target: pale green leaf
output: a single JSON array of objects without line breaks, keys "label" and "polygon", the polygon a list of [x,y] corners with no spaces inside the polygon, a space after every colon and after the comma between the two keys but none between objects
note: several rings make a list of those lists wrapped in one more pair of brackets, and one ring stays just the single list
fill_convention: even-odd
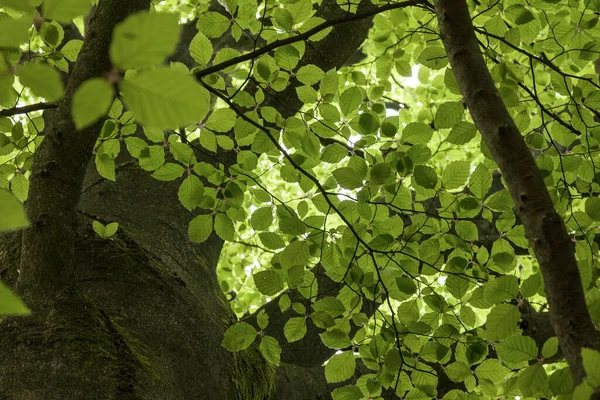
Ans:
[{"label": "pale green leaf", "polygon": [[24,228],[29,227],[29,222],[22,203],[12,194],[8,191],[4,189],[0,189],[0,232]]},{"label": "pale green leaf", "polygon": [[202,183],[199,178],[194,175],[189,175],[185,179],[180,186],[178,194],[179,199],[183,206],[189,210],[195,209],[200,203],[202,199],[204,191],[204,187]]},{"label": "pale green leaf", "polygon": [[528,367],[519,374],[518,381],[518,386],[524,396],[531,397],[544,397],[549,388],[548,385],[548,378],[545,370],[542,365],[533,365]]},{"label": "pale green leaf", "polygon": [[155,171],[152,175],[155,179],[163,181],[171,181],[176,179],[182,176],[185,170],[181,165],[173,163],[165,163]]},{"label": "pale green leaf", "polygon": [[229,328],[228,328],[221,343],[223,347],[230,351],[239,351],[248,348],[254,341],[257,333],[255,328],[244,322],[239,322]]},{"label": "pale green leaf", "polygon": [[277,271],[273,270],[267,270],[263,271],[260,271],[254,274],[254,280],[256,287],[263,295],[270,296],[274,295],[282,291],[284,287],[283,282],[281,276]]},{"label": "pale green leaf", "polygon": [[508,336],[509,336],[517,330],[517,324],[520,317],[520,313],[517,307],[509,304],[499,304],[492,309],[487,318],[486,327],[487,335],[489,340],[492,341],[500,340]]},{"label": "pale green leaf", "polygon": [[75,18],[86,15],[89,11],[91,7],[91,4],[89,0],[45,0],[43,7],[44,17],[64,23],[68,23]]},{"label": "pale green leaf", "polygon": [[509,369],[502,365],[499,360],[493,359],[487,359],[476,368],[475,371],[476,374],[479,378],[488,379],[495,383],[499,383],[506,377],[509,372]]},{"label": "pale green leaf", "polygon": [[12,292],[4,283],[0,282],[0,316],[7,315],[29,315],[31,312],[23,302],[16,296]]},{"label": "pale green leaf", "polygon": [[190,54],[198,64],[203,65],[207,65],[212,57],[213,49],[212,43],[210,41],[205,35],[199,32],[192,40],[189,48]]},{"label": "pale green leaf", "polygon": [[174,14],[168,14],[141,12],[130,16],[115,27],[110,48],[110,57],[113,64],[122,70],[147,67],[163,62],[166,57],[173,53],[179,38],[179,31],[178,16]]},{"label": "pale green leaf", "polygon": [[261,338],[260,350],[265,359],[271,363],[275,365],[279,365],[280,361],[281,348],[276,338],[266,335]]},{"label": "pale green leaf", "polygon": [[76,128],[80,130],[92,124],[107,114],[112,104],[115,93],[113,88],[106,80],[99,78],[93,78],[82,83],[73,95],[72,108],[72,113]]},{"label": "pale green leaf", "polygon": [[137,120],[146,126],[162,130],[171,129],[201,121],[208,112],[210,99],[208,92],[197,83],[192,76],[166,68],[159,68],[155,70],[141,72],[119,83],[125,105],[134,112]]},{"label": "pale green leaf", "polygon": [[195,217],[190,223],[188,229],[188,234],[190,238],[193,242],[200,243],[206,241],[209,237],[213,230],[213,216],[209,214],[203,214]]},{"label": "pale green leaf", "polygon": [[345,351],[330,358],[325,366],[325,375],[328,383],[335,383],[344,381],[351,378],[353,375],[356,367],[356,363],[354,353],[351,351]]},{"label": "pale green leaf", "polygon": [[521,363],[536,359],[538,354],[538,349],[535,341],[531,338],[518,334],[509,337],[496,344],[496,349],[498,353],[498,357],[507,365],[510,367],[517,367]]},{"label": "pale green leaf", "polygon": [[22,84],[29,87],[34,95],[45,98],[48,102],[54,102],[58,100],[63,96],[64,90],[62,80],[58,71],[50,66],[45,64],[36,64],[29,62],[24,65],[18,72],[19,79]]},{"label": "pale green leaf", "polygon": [[286,323],[284,327],[284,334],[289,343],[297,341],[301,339],[305,336],[306,332],[306,319],[303,317],[294,317],[289,319]]}]

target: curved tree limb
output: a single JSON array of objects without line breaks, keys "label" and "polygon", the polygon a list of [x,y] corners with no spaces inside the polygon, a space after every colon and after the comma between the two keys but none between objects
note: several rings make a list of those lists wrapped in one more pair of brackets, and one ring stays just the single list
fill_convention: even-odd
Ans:
[{"label": "curved tree limb", "polygon": [[556,211],[537,166],[523,138],[503,103],[480,52],[466,1],[446,0],[437,0],[435,4],[442,38],[457,82],[476,125],[504,176],[520,217],[541,269],[548,297],[550,319],[576,383],[581,382],[585,376],[581,358],[582,347],[598,348],[600,341],[588,312],[572,242],[566,231],[564,223]]}]

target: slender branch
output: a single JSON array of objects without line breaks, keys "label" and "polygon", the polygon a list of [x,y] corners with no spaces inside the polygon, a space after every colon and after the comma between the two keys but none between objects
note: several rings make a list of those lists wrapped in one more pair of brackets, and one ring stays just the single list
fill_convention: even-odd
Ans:
[{"label": "slender branch", "polygon": [[37,111],[48,109],[52,109],[57,107],[57,103],[35,103],[37,104],[25,105],[27,106],[9,108],[9,109],[0,110],[0,117],[5,117]]},{"label": "slender branch", "polygon": [[397,3],[391,3],[365,12],[360,14],[349,15],[334,19],[328,20],[301,34],[289,37],[285,39],[277,40],[256,50],[217,64],[199,71],[195,73],[196,78],[198,79],[248,60],[250,60],[283,46],[301,41],[307,40],[312,36],[326,29],[337,25],[368,18],[380,13],[390,10],[425,4],[425,0],[410,0]]}]

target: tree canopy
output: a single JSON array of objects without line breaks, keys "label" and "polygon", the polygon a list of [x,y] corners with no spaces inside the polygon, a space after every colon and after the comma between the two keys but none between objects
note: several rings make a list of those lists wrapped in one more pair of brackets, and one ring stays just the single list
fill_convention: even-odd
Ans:
[{"label": "tree canopy", "polygon": [[[84,238],[113,256],[145,238],[144,264],[159,257],[165,265],[196,262],[205,275],[165,272],[195,294],[191,302],[207,313],[185,315],[200,322],[219,319],[214,355],[226,348],[235,364],[254,352],[257,358],[231,376],[260,375],[261,384],[235,394],[240,398],[285,398],[273,376],[291,365],[308,370],[314,367],[332,399],[600,398],[600,91],[600,0],[428,0],[346,2],[333,0],[177,0],[0,0],[0,231],[6,231],[0,238],[0,332],[30,332],[26,321],[43,314],[40,324],[77,326],[79,318],[48,322],[76,301],[87,306],[85,320],[105,330],[132,354],[129,328],[121,329],[118,320],[134,307],[111,316],[95,299],[104,290],[80,280],[80,265],[105,253],[84,250]],[[0,369],[0,383],[19,382],[8,369]],[[293,376],[309,387],[317,382],[303,372]],[[0,364],[12,342],[0,339]],[[141,313],[157,304],[140,297]],[[116,270],[114,277],[123,281],[136,275]],[[197,343],[208,344],[200,330]],[[40,344],[50,355],[52,345]]]}]

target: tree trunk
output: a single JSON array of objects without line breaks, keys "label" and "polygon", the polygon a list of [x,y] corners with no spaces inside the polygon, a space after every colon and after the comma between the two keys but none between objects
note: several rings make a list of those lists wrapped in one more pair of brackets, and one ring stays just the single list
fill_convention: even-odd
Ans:
[{"label": "tree trunk", "polygon": [[[191,243],[187,235],[188,222],[196,215],[181,206],[177,194],[179,182],[159,182],[126,158],[118,159],[116,182],[109,182],[98,175],[94,163],[89,161],[103,122],[97,123],[81,132],[76,131],[70,116],[72,94],[83,81],[110,71],[108,48],[113,27],[129,15],[149,6],[150,0],[100,0],[76,65],[70,75],[65,96],[49,117],[43,144],[36,153],[27,208],[33,227],[23,233],[6,235],[0,241],[0,268],[3,280],[13,287],[34,311],[31,317],[7,318],[0,325],[0,397],[13,400],[92,399],[314,399],[329,398],[332,387],[326,383],[321,364],[328,356],[305,363],[291,352],[277,372],[260,355],[257,344],[242,352],[232,353],[221,347],[224,332],[236,319],[218,283],[215,270],[224,241],[214,234],[202,246]],[[325,70],[341,67],[364,40],[371,23],[370,17],[333,29],[327,38],[307,48],[305,59]],[[92,229],[93,220],[119,223],[118,233],[109,240],[101,239]],[[283,103],[272,105],[288,116],[300,106],[294,88],[284,92]],[[346,13],[330,1],[325,1],[319,13],[324,18],[342,17]],[[235,162],[235,152],[219,155],[219,162],[229,166]],[[304,347],[322,346],[317,334],[314,342],[304,341]],[[198,159],[215,163],[210,158],[198,153]]]},{"label": "tree trunk", "polygon": [[548,299],[550,320],[576,383],[581,382],[585,376],[581,356],[582,347],[599,348],[599,337],[589,315],[574,251],[574,245],[567,233],[563,220],[557,213],[544,182],[530,151],[503,102],[481,54],[474,31],[466,1],[436,0],[436,7],[442,40],[446,49],[452,70],[474,121],[505,179],[520,218],[541,269]]}]

